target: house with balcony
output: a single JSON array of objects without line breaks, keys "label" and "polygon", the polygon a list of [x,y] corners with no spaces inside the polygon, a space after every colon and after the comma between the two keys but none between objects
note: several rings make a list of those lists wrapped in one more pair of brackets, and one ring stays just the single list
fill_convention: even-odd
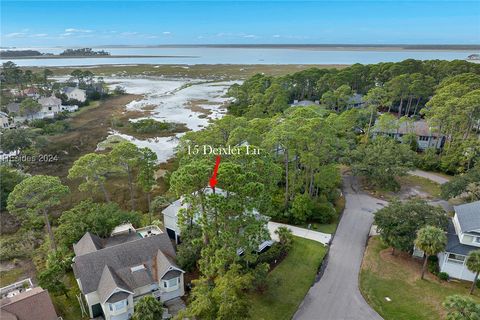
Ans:
[{"label": "house with balcony", "polygon": [[[180,210],[184,210],[188,208],[189,204],[185,202],[185,197],[181,197],[172,203],[162,211],[164,218],[164,225],[167,232],[170,238],[174,239],[177,244],[181,242],[181,231],[179,223],[179,214]],[[261,253],[273,245],[274,241],[270,239],[265,239],[258,247],[257,251]],[[265,221],[265,227],[268,223],[269,217],[262,215],[254,208],[251,213],[255,216],[256,219]],[[215,193],[225,196],[228,195],[226,191],[219,188],[215,188]],[[204,191],[205,194],[208,195],[212,193],[212,189],[208,187]],[[196,223],[200,217],[199,213],[193,217],[193,223]],[[239,248],[237,252],[240,256],[243,252],[243,249]]]},{"label": "house with balcony", "polygon": [[72,265],[76,280],[84,298],[87,312],[91,319],[102,316],[107,320],[128,320],[133,314],[136,302],[146,295],[151,295],[163,302],[184,296],[184,271],[177,266],[175,262],[176,255],[172,243],[167,234],[155,226],[151,226],[137,230],[130,224],[124,224],[115,228],[109,238],[101,238],[88,231],[74,246],[75,257]]},{"label": "house with balcony", "polygon": [[467,256],[471,251],[480,249],[480,201],[469,203],[453,207],[456,213],[449,223],[447,234],[448,241],[445,252],[438,254],[440,271],[448,273],[450,277],[470,281],[474,280],[475,274],[468,270],[466,264]]}]

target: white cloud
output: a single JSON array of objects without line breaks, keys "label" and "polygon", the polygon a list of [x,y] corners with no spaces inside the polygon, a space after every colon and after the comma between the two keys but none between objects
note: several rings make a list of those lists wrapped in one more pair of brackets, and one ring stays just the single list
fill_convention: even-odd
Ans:
[{"label": "white cloud", "polygon": [[73,35],[73,33],[69,32],[64,33],[61,34],[59,35],[64,37]]},{"label": "white cloud", "polygon": [[5,35],[6,38],[16,38],[25,37],[26,35],[26,33],[21,32],[17,32],[15,33],[10,33]]},{"label": "white cloud", "polygon": [[89,33],[93,32],[92,30],[84,29],[70,28],[68,28],[63,31],[66,33]]},{"label": "white cloud", "polygon": [[277,34],[273,35],[273,38],[280,38],[281,36]]},{"label": "white cloud", "polygon": [[49,35],[45,33],[39,33],[37,34],[32,34],[31,37],[46,37]]},{"label": "white cloud", "polygon": [[119,34],[122,36],[129,36],[136,35],[139,33],[137,32],[123,32]]},{"label": "white cloud", "polygon": [[248,35],[244,35],[243,38],[258,38],[258,36],[251,34],[246,34]]},{"label": "white cloud", "polygon": [[171,35],[171,32],[169,31],[168,31],[161,32],[165,35]]}]

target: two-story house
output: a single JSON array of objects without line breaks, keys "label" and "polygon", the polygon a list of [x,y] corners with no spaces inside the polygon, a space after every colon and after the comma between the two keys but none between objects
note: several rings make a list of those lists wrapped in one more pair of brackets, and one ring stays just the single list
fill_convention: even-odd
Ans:
[{"label": "two-story house", "polygon": [[175,263],[175,252],[171,241],[167,235],[155,226],[151,226],[137,230],[130,224],[125,224],[115,228],[110,237],[105,239],[100,238],[88,232],[74,245],[75,258],[72,265],[76,280],[87,304],[89,314],[91,318],[102,316],[107,320],[127,320],[133,315],[135,304],[139,299],[147,295],[152,295],[162,302],[184,296],[184,286],[183,271]]},{"label": "two-story house", "polygon": [[[180,226],[178,222],[180,210],[188,208],[188,204],[185,202],[185,198],[181,197],[172,203],[162,211],[164,218],[164,225],[167,232],[170,237],[175,240],[176,244],[180,243],[181,233]],[[270,247],[271,247],[274,242],[270,239],[266,239],[258,246],[258,252],[261,252]],[[260,214],[255,208],[252,212],[256,219],[261,219],[265,221],[265,226],[268,222],[269,218],[265,216]],[[215,193],[221,195],[226,196],[227,192],[219,188],[215,188]],[[203,192],[208,195],[212,193],[212,188],[206,188]],[[193,217],[194,224],[199,218],[199,213]],[[242,254],[243,251],[240,247],[238,250],[238,254]]]},{"label": "two-story house", "polygon": [[87,95],[85,90],[77,88],[78,87],[66,87],[61,90],[61,93],[65,94],[68,99],[70,100],[74,100],[78,101],[82,103],[86,101],[87,99]]},{"label": "two-story house", "polygon": [[429,148],[442,149],[446,141],[446,136],[440,134],[431,128],[429,126],[427,122],[423,120],[411,122],[404,122],[398,123],[396,128],[382,129],[375,127],[373,131],[373,137],[379,135],[392,137],[398,141],[402,141],[404,136],[411,133],[415,134],[418,146],[418,150],[419,149],[423,151]]},{"label": "two-story house", "polygon": [[450,277],[471,281],[474,280],[475,274],[468,270],[466,264],[467,256],[471,251],[480,249],[480,201],[469,203],[453,207],[456,213],[449,223],[448,232],[448,241],[446,250],[438,255],[440,271],[448,273]]}]

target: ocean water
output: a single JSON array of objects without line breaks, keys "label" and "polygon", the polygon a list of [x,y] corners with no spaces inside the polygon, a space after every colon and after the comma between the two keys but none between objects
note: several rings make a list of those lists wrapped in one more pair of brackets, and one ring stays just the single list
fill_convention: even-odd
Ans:
[{"label": "ocean water", "polygon": [[[460,50],[381,50],[353,50],[310,48],[230,48],[196,47],[134,48],[95,48],[95,50],[106,50],[112,55],[163,56],[161,57],[101,58],[43,59],[8,59],[20,66],[90,66],[102,64],[183,64],[187,65],[204,64],[352,64],[356,63],[369,64],[381,62],[396,62],[411,58],[421,60],[439,59],[444,60],[466,59],[468,55],[479,52]],[[61,52],[64,48],[36,48],[41,52],[45,52],[57,54]]]}]

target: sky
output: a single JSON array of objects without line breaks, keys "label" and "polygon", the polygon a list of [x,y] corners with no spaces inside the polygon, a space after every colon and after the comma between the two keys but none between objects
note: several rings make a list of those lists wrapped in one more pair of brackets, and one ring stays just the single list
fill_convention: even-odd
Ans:
[{"label": "sky", "polygon": [[0,43],[2,47],[96,46],[109,45],[213,44],[480,44],[480,1],[307,1],[208,1],[59,1],[25,1],[1,0]]}]

